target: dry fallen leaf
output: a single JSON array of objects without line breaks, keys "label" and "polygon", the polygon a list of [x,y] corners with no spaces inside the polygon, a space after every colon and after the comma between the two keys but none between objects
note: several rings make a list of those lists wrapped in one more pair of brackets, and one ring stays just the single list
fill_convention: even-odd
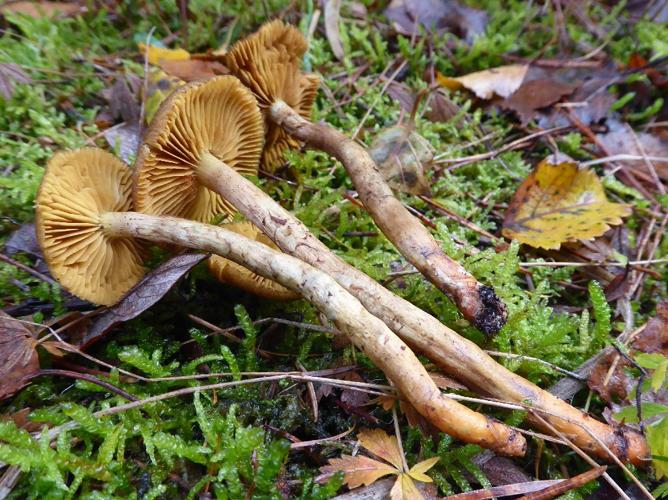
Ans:
[{"label": "dry fallen leaf", "polygon": [[26,384],[25,379],[39,370],[39,361],[36,349],[37,341],[34,335],[23,323],[1,311],[0,312],[0,358],[2,362],[0,366],[0,401],[14,394]]},{"label": "dry fallen leaf", "polygon": [[148,274],[130,290],[126,294],[120,301],[98,317],[83,339],[80,347],[85,348],[97,341],[116,324],[133,319],[160,300],[180,279],[196,265],[208,257],[208,254],[184,254],[172,258],[163,263]]},{"label": "dry fallen leaf", "polygon": [[455,91],[463,87],[471,91],[480,98],[485,99],[491,99],[494,94],[506,98],[519,89],[525,77],[529,67],[528,65],[508,65],[476,72],[463,76],[454,78],[445,76],[439,73],[437,75],[437,80],[440,85]]},{"label": "dry fallen leaf", "polygon": [[405,193],[417,195],[429,195],[429,185],[425,176],[425,169],[431,168],[433,160],[433,150],[429,142],[409,127],[399,125],[384,130],[376,137],[370,147],[369,152],[385,179],[392,188]]},{"label": "dry fallen leaf", "polygon": [[325,474],[344,473],[344,483],[351,489],[364,485],[368,486],[381,477],[391,474],[399,476],[390,493],[392,500],[412,500],[423,499],[422,495],[416,486],[414,480],[430,483],[432,479],[425,473],[438,462],[439,457],[432,457],[413,466],[408,472],[404,472],[402,456],[395,436],[391,436],[380,429],[362,430],[358,435],[358,439],[361,446],[378,457],[383,459],[392,465],[361,455],[354,456],[344,455],[340,458],[330,459],[328,465],[321,467],[321,471]]},{"label": "dry fallen leaf", "polygon": [[[668,181],[668,141],[647,132],[636,132],[627,124],[612,120],[608,122],[609,130],[606,134],[597,134],[597,139],[603,146],[608,154],[613,155],[625,154],[658,158],[663,158],[666,160],[649,160],[658,177],[664,181]],[[651,173],[648,164],[643,159],[637,160],[623,160],[618,162],[632,169],[640,170],[649,176]]]},{"label": "dry fallen leaf", "polygon": [[344,50],[340,38],[339,27],[341,0],[326,0],[324,10],[324,19],[326,36],[335,57],[339,60],[343,60],[345,56]]},{"label": "dry fallen leaf", "polygon": [[217,75],[229,74],[229,70],[221,62],[214,59],[200,59],[193,58],[184,60],[162,60],[159,64],[160,68],[168,75],[177,79],[188,82],[211,78]]},{"label": "dry fallen leaf", "polygon": [[562,243],[582,239],[587,240],[601,235],[613,225],[621,224],[623,216],[629,215],[631,211],[629,206],[608,201],[602,186],[595,172],[587,169],[579,169],[576,163],[564,162],[554,165],[546,159],[522,183],[515,194],[506,212],[503,225],[503,235],[534,247],[548,249],[558,249]]},{"label": "dry fallen leaf", "polygon": [[546,78],[542,78],[525,82],[513,93],[499,104],[504,108],[515,111],[520,118],[523,124],[533,119],[537,110],[548,107],[556,103],[564,97],[572,94],[577,87],[576,84],[563,83],[555,79]]},{"label": "dry fallen leaf", "polygon": [[180,48],[172,49],[160,47],[152,45],[147,46],[143,43],[139,43],[138,45],[141,55],[147,54],[149,64],[157,65],[164,61],[177,61],[190,59],[190,52]]},{"label": "dry fallen leaf", "polygon": [[392,0],[384,11],[385,16],[392,22],[395,29],[400,33],[406,35],[412,35],[420,26],[429,31],[441,32],[448,31],[464,38],[469,42],[473,41],[476,36],[484,32],[488,21],[488,16],[484,11],[465,6],[454,0]]},{"label": "dry fallen leaf", "polygon": [[82,11],[82,6],[76,3],[66,2],[58,2],[38,1],[34,2],[28,1],[18,1],[20,2],[6,3],[0,7],[0,14],[21,14],[36,18],[52,17],[58,15],[72,15]]}]

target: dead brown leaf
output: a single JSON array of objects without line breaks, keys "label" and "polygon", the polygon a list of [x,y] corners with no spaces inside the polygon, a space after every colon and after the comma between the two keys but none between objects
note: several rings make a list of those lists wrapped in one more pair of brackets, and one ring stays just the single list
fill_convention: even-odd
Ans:
[{"label": "dead brown leaf", "polygon": [[397,32],[406,35],[411,35],[415,32],[418,32],[418,28],[423,27],[428,31],[442,32],[449,31],[465,39],[469,42],[473,41],[476,36],[484,32],[489,17],[484,11],[464,6],[453,0],[392,0],[384,11],[385,15],[392,23]]},{"label": "dead brown leaf", "polygon": [[159,63],[159,67],[168,75],[181,80],[188,82],[206,79],[219,75],[229,74],[229,71],[225,65],[214,59],[199,59],[193,58],[185,60],[164,60]]},{"label": "dead brown leaf", "polygon": [[80,347],[84,348],[101,339],[111,328],[120,323],[133,319],[156,303],[188,272],[196,265],[207,258],[208,254],[185,254],[171,258],[146,275],[141,281],[130,290],[126,294],[117,304],[110,308],[98,318],[84,337]]},{"label": "dead brown leaf", "polygon": [[[598,134],[597,138],[611,156],[623,154],[664,158],[667,160],[648,160],[652,165],[658,177],[664,181],[668,181],[668,142],[652,134],[644,132],[636,132],[627,124],[611,121],[609,125],[610,129],[606,134]],[[631,169],[635,169],[651,175],[650,168],[644,160],[624,160],[617,162]]]},{"label": "dead brown leaf", "polygon": [[39,370],[39,361],[36,349],[37,341],[34,335],[23,323],[1,311],[0,312],[0,359],[4,361],[0,365],[0,400],[11,396],[26,385],[25,379]]},{"label": "dead brown leaf", "polygon": [[578,85],[564,83],[551,79],[536,79],[524,83],[512,94],[499,103],[503,108],[511,110],[517,113],[522,123],[525,124],[534,118],[537,110],[551,106],[566,96],[571,95]]},{"label": "dead brown leaf", "polygon": [[433,150],[427,140],[408,127],[397,125],[379,133],[371,145],[369,151],[371,156],[386,180],[392,188],[402,192],[417,195],[429,195],[429,185],[424,172],[432,167],[433,157]]}]

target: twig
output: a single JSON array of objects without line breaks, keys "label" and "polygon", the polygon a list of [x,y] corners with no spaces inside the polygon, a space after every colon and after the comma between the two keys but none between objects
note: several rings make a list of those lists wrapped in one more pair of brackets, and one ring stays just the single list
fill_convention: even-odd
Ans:
[{"label": "twig", "polygon": [[[531,411],[532,414],[554,433],[567,443],[579,456],[593,467],[597,468],[601,466],[573,443],[562,433],[539,415]],[[608,484],[625,500],[631,500],[625,492],[621,488],[606,472],[602,474]],[[641,484],[632,474],[631,476],[637,484]],[[648,498],[653,499],[651,495]],[[643,486],[644,491],[648,491],[644,488]]]},{"label": "twig", "polygon": [[511,353],[486,350],[485,352],[492,356],[503,357],[511,359],[517,359],[540,363],[558,372],[577,380],[586,381],[587,379],[576,373],[565,369],[539,358]]},{"label": "twig", "polygon": [[43,281],[52,285],[58,285],[58,283],[54,280],[48,276],[35,270],[30,267],[23,264],[0,252],[0,260],[30,274],[39,279]]}]

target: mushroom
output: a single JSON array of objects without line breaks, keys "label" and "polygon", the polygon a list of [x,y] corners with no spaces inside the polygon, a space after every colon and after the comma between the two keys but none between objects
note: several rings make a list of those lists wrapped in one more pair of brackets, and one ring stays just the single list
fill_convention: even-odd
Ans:
[{"label": "mushroom", "polygon": [[[571,437],[576,444],[603,457],[608,457],[607,450],[589,435],[594,435],[618,456],[641,464],[647,455],[647,445],[640,434],[627,430],[618,436],[614,428],[592,419],[582,412],[497,363],[474,343],[462,337],[429,314],[393,293],[362,272],[349,265],[333,253],[308,230],[305,225],[232,167],[212,153],[219,150],[215,144],[202,142],[198,137],[210,137],[221,122],[230,125],[223,106],[200,106],[222,116],[190,114],[190,102],[202,102],[197,94],[204,93],[209,97],[230,103],[230,98],[210,92],[209,85],[223,94],[232,90],[219,84],[218,79],[227,78],[231,87],[241,84],[228,75],[205,82],[196,82],[181,88],[160,111],[163,120],[153,122],[136,164],[135,206],[141,211],[148,206],[157,213],[168,213],[178,207],[182,210],[174,215],[192,213],[191,205],[200,204],[190,196],[185,202],[166,192],[166,185],[173,178],[177,179],[175,189],[187,195],[178,185],[179,178],[200,182],[207,190],[192,184],[191,190],[203,193],[214,192],[224,196],[226,204],[232,205],[273,240],[282,250],[329,274],[361,302],[374,315],[379,318],[408,344],[422,353],[471,388],[501,400],[532,404],[550,424]],[[233,114],[241,118],[244,114],[234,110]],[[160,189],[153,188],[151,183],[157,183]]]},{"label": "mushroom", "polygon": [[[364,205],[380,229],[405,257],[426,277],[441,290],[452,298],[466,319],[487,335],[497,333],[505,323],[507,315],[505,307],[492,288],[481,284],[458,263],[446,255],[442,248],[418,219],[411,215],[394,194],[365,148],[326,123],[311,123],[303,103],[311,98],[311,90],[295,83],[308,78],[299,71],[300,61],[307,49],[307,42],[297,28],[276,20],[265,24],[255,33],[236,43],[225,56],[225,63],[232,73],[253,91],[264,114],[267,124],[268,147],[273,148],[264,158],[268,162],[283,156],[275,150],[278,146],[295,147],[297,139],[314,148],[327,152],[342,162],[351,178]],[[270,170],[273,165],[269,164],[264,167]],[[282,137],[274,142],[272,137]]]},{"label": "mushroom", "polygon": [[[272,280],[265,278],[230,260],[213,254],[208,260],[208,266],[211,273],[218,281],[229,284],[263,298],[283,301],[299,299],[299,295]],[[241,221],[222,225],[226,230],[234,232],[254,241],[261,243],[277,251],[277,246],[253,224],[247,221]]]},{"label": "mushroom", "polygon": [[[463,406],[442,394],[415,355],[382,321],[372,315],[330,276],[296,258],[272,249],[266,245],[220,227],[187,220],[126,211],[131,201],[131,170],[110,153],[92,148],[78,151],[56,154],[48,164],[36,202],[36,221],[41,246],[52,274],[73,293],[90,300],[112,303],[121,297],[125,288],[133,285],[142,275],[139,240],[175,245],[212,252],[247,268],[265,278],[273,280],[310,301],[331,320],[396,384],[397,389],[416,409],[439,429],[467,442],[478,444],[508,455],[524,455],[526,441],[516,430]],[[121,280],[115,277],[116,270],[123,270]]]}]

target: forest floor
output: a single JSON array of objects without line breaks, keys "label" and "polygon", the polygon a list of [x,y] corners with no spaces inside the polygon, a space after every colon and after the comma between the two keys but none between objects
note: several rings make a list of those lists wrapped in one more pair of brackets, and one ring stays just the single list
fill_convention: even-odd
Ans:
[{"label": "forest floor", "polygon": [[[499,487],[493,495],[522,494],[550,486],[566,498],[612,498],[615,486],[631,498],[668,496],[668,357],[668,105],[668,2],[395,0],[391,2],[289,1],[144,1],[95,0],[81,3],[17,2],[0,6],[0,306],[0,375],[0,498],[329,498],[354,485],[349,474],[322,472],[331,459],[377,450],[380,442],[391,443],[409,466],[437,457],[416,481],[425,499]],[[508,322],[498,334],[486,337],[463,318],[453,303],[409,265],[366,213],[344,168],[327,154],[307,149],[292,151],[277,172],[261,173],[256,183],[303,222],[339,256],[493,354],[501,364],[615,427],[623,422],[645,433],[654,457],[647,468],[609,464],[606,477],[579,476],[594,466],[563,441],[529,433],[526,456],[507,460],[440,433],[406,405],[394,405],[383,373],[306,301],[279,302],[262,299],[213,280],[200,256],[182,255],[159,265],[170,256],[158,248],[151,253],[152,273],[122,310],[97,307],[68,293],[50,276],[34,234],[34,201],[46,163],[56,151],[95,145],[113,152],[131,165],[144,127],[168,93],[185,81],[226,73],[221,53],[274,17],[297,26],[309,41],[302,68],[322,77],[312,119],[324,121],[369,146],[404,205],[427,226],[449,254],[486,285],[492,286],[508,308]],[[468,406],[527,432],[531,428],[521,407],[510,410],[465,389],[423,356],[419,357],[447,393],[476,397]],[[384,497],[395,479],[363,478]],[[128,398],[143,403],[105,416],[103,412],[128,402]]]}]

